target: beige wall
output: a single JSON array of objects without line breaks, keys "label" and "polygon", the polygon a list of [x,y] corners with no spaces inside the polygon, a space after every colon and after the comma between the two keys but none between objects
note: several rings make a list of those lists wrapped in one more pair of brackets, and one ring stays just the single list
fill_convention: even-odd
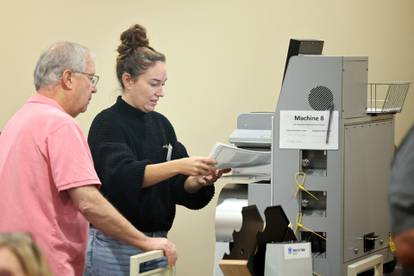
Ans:
[{"label": "beige wall", "polygon": [[[185,144],[192,155],[206,155],[216,141],[227,142],[227,137],[235,127],[236,117],[241,112],[274,110],[280,87],[289,38],[317,38],[325,40],[324,53],[328,55],[369,55],[369,81],[414,80],[414,15],[414,0],[387,1],[383,0],[307,0],[291,1],[261,0],[212,0],[208,1],[186,0],[165,1],[155,0],[88,1],[82,0],[6,1],[2,0],[0,12],[0,77],[3,95],[0,105],[0,128],[33,91],[32,72],[40,52],[53,42],[59,40],[72,40],[88,46],[97,54],[97,72],[101,77],[98,94],[94,96],[87,113],[77,117],[83,128],[87,132],[91,121],[98,112],[112,103],[118,93],[114,70],[115,50],[117,46],[120,32],[133,23],[141,23],[147,27],[153,47],[166,54],[169,78],[166,88],[166,95],[157,108],[171,120],[181,141]],[[179,276],[196,275],[211,275],[214,252],[214,203],[210,203],[207,208],[194,212],[180,208],[170,237],[177,245],[180,253],[177,272]],[[395,141],[399,142],[413,121],[414,115],[414,92],[411,87],[403,113],[397,116]]]}]

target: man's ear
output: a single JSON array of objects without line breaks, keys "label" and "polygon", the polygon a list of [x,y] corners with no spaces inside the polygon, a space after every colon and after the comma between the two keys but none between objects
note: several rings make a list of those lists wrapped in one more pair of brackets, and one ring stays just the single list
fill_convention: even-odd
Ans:
[{"label": "man's ear", "polygon": [[135,81],[129,73],[124,72],[122,75],[122,80],[123,86],[127,89],[129,89]]},{"label": "man's ear", "polygon": [[66,69],[62,74],[61,81],[62,87],[66,90],[71,90],[73,87],[73,72],[70,70]]}]

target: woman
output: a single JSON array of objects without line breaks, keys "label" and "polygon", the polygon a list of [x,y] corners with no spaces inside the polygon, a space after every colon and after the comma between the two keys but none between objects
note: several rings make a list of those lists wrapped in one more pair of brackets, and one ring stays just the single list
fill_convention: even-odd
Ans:
[{"label": "woman", "polygon": [[[116,67],[118,80],[123,92],[114,105],[98,114],[91,126],[88,139],[97,172],[102,182],[101,191],[111,203],[137,228],[150,236],[166,236],[172,225],[175,215],[176,203],[191,209],[199,209],[208,204],[214,194],[214,186],[212,185],[223,172],[214,170],[215,160],[207,157],[189,157],[184,146],[178,142],[173,128],[168,119],[154,110],[159,99],[164,96],[163,88],[167,79],[165,56],[150,47],[145,30],[141,25],[135,25],[121,34],[121,44],[118,48],[119,54]],[[90,232],[86,275],[129,275],[129,256],[142,252],[136,248],[130,247],[112,239],[92,227]],[[164,258],[141,267],[141,271],[167,265]]]}]

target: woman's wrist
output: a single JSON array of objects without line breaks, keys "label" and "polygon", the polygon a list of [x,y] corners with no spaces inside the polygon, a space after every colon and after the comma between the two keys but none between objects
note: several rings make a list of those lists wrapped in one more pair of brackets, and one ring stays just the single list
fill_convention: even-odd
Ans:
[{"label": "woman's wrist", "polygon": [[182,174],[181,164],[180,163],[180,159],[174,159],[176,160],[167,161],[167,162],[170,166],[170,168],[167,168],[172,172],[173,172],[174,175],[181,174]]}]

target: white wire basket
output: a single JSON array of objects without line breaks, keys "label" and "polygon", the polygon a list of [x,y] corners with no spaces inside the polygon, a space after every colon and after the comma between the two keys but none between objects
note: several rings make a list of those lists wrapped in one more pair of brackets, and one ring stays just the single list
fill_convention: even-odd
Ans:
[{"label": "white wire basket", "polygon": [[368,83],[367,113],[370,114],[395,113],[401,112],[407,94],[410,86],[411,82],[407,81],[396,81],[394,82],[384,82]]}]

